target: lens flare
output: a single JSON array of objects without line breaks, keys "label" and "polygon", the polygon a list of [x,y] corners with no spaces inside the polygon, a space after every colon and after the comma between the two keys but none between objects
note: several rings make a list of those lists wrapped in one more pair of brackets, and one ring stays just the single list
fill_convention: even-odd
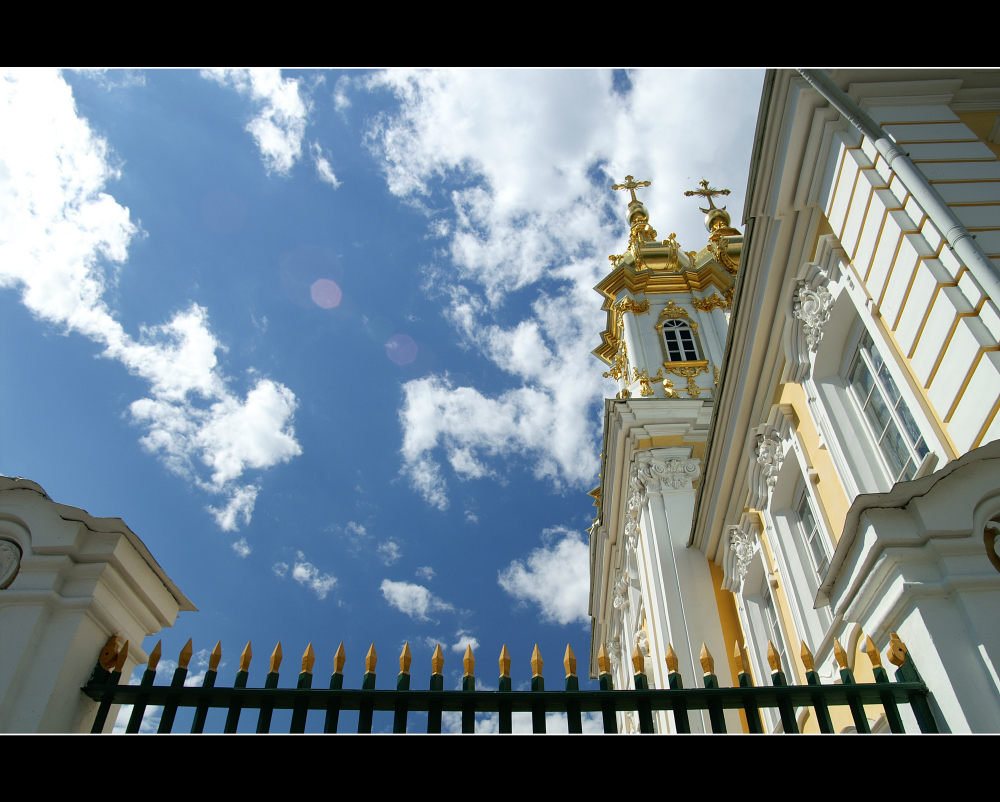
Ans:
[{"label": "lens flare", "polygon": [[311,295],[313,302],[322,308],[327,309],[337,307],[341,301],[342,297],[342,292],[339,286],[333,281],[329,279],[319,279],[311,286]]},{"label": "lens flare", "polygon": [[399,365],[409,364],[415,360],[418,350],[418,346],[412,338],[404,334],[396,334],[385,345],[388,358],[392,361]]}]

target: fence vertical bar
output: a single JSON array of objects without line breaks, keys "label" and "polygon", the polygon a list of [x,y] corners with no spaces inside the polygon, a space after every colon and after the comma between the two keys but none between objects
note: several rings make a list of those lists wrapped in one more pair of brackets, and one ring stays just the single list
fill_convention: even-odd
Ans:
[{"label": "fence vertical bar", "polygon": [[[173,690],[182,688],[187,674],[187,668],[193,652],[193,644],[191,638],[181,650],[178,661],[178,667],[175,671],[170,686]],[[157,733],[171,733],[178,705],[176,696],[165,704],[162,713]]]},{"label": "fence vertical bar", "polygon": [[[704,674],[703,680],[705,688],[711,690],[720,688],[718,679],[714,672],[714,659],[708,650],[706,644],[703,643],[700,656],[700,660]],[[726,733],[727,729],[723,710],[720,700],[711,694],[708,701],[708,709],[713,733]]]},{"label": "fence vertical bar", "polygon": [[[848,666],[847,655],[838,639],[834,637],[834,655],[839,665],[842,685],[848,686],[857,685],[852,671]],[[870,734],[870,728],[867,717],[860,699],[855,696],[850,696],[848,703],[855,724],[856,732],[863,734]]]},{"label": "fence vertical bar", "polygon": [[[475,659],[470,645],[468,645],[463,659],[463,666],[464,670],[462,692],[475,692],[475,678],[474,674],[475,664]],[[462,703],[462,734],[471,734],[475,732],[475,703],[471,699]]]},{"label": "fence vertical bar", "polygon": [[[207,688],[214,687],[217,675],[218,666],[221,659],[221,641],[218,641],[210,656],[209,668],[204,677],[202,687]],[[209,699],[204,699],[198,703],[192,723],[191,733],[194,734],[203,732],[209,706]]]},{"label": "fence vertical bar", "polygon": [[[566,671],[565,692],[579,692],[579,680],[576,673],[577,661],[570,645],[568,643],[564,657],[564,667]],[[582,720],[580,702],[574,699],[566,699],[568,734],[582,734]]]},{"label": "fence vertical bar", "polygon": [[[365,672],[362,683],[362,690],[375,690],[377,655],[373,642],[365,658]],[[373,718],[373,702],[364,699],[360,704],[359,710],[358,733],[371,733]]]},{"label": "fence vertical bar", "polygon": [[[109,691],[120,683],[122,672],[127,656],[129,643],[127,639],[120,652],[116,655],[114,666],[105,684]],[[101,700],[91,733],[99,733],[103,731],[114,698],[113,693],[109,693]]]},{"label": "fence vertical bar", "polygon": [[[821,692],[817,692],[812,695],[813,707],[821,733],[832,734],[834,730],[828,707]],[[821,679],[815,670],[813,656],[803,639],[801,643],[800,656],[804,666],[807,685],[818,687],[822,685]]]},{"label": "fence vertical bar", "polygon": [[[239,669],[234,682],[234,688],[246,688],[249,673],[249,668],[252,657],[251,643],[249,640],[241,655]],[[242,708],[242,703],[234,700],[230,704],[224,729],[225,733],[230,734],[236,732]]]},{"label": "fence vertical bar", "polygon": [[[409,671],[412,659],[411,652],[407,641],[400,656],[400,671],[397,677],[397,691],[408,691],[410,686],[410,676]],[[397,734],[406,733],[408,709],[408,702],[403,699],[399,699],[395,702],[393,732]]]},{"label": "fence vertical bar", "polygon": [[[782,724],[783,733],[794,734],[799,732],[794,710],[789,700],[779,696],[778,703],[778,708]],[[769,639],[767,654],[769,664],[772,670],[772,685],[776,687],[787,687],[787,681],[780,662],[780,656],[771,641]]]},{"label": "fence vertical bar", "polygon": [[[896,633],[891,633],[888,655],[890,662],[897,666],[895,677],[897,682],[917,682],[924,683],[905,645]],[[925,694],[913,693],[909,695],[909,703],[922,733],[939,733],[936,723]]]},{"label": "fence vertical bar", "polygon": [[[678,658],[670,643],[668,642],[665,659],[668,669],[668,684],[670,689],[675,690],[683,689],[682,678],[678,670],[679,663]],[[691,733],[687,705],[682,701],[678,700],[673,703],[673,715],[676,732],[683,734]]]},{"label": "fence vertical bar", "polygon": [[[892,733],[901,734],[905,732],[898,708],[888,686],[880,695],[886,719]],[[876,684],[889,685],[890,680],[886,671],[882,665],[878,650],[871,638],[867,635],[864,650],[871,663]]]},{"label": "fence vertical bar", "polygon": [[[129,721],[126,728],[126,733],[132,734],[140,732],[141,725],[148,699],[148,695],[139,695],[134,704]],[[147,666],[140,682],[140,687],[147,688],[153,684],[159,659],[161,655],[161,640],[156,645],[149,655]]]},{"label": "fence vertical bar", "polygon": [[[761,734],[764,730],[759,710],[756,705],[752,695],[748,694],[743,697],[743,707],[751,734]],[[741,645],[736,641],[734,656],[738,669],[738,679],[740,688],[751,688],[755,685],[749,672],[749,662]]]},{"label": "fence vertical bar", "polygon": [[[343,670],[346,660],[342,641],[334,655],[334,670],[331,676],[330,690],[341,690],[343,686]],[[331,734],[337,732],[339,721],[339,715],[341,704],[340,700],[335,698],[328,701],[324,726],[324,733]]]},{"label": "fence vertical bar", "polygon": [[[542,675],[543,667],[543,661],[536,642],[530,661],[532,670],[531,692],[544,691],[544,679]],[[546,733],[545,706],[543,701],[532,701],[532,733]]]},{"label": "fence vertical bar", "polygon": [[[440,645],[438,643],[432,656],[432,674],[430,678],[430,691],[443,691],[443,677],[442,673],[444,660]],[[428,705],[428,733],[441,733],[442,709],[440,701],[431,700]]]},{"label": "fence vertical bar", "polygon": [[617,713],[609,695],[613,690],[613,679],[610,668],[610,662],[606,652],[605,646],[602,642],[598,653],[599,685],[602,695],[602,715],[605,734],[617,734]]},{"label": "fence vertical bar", "polygon": [[[634,682],[636,690],[649,690],[648,680],[644,671],[644,656],[636,644],[632,656],[634,671]],[[654,733],[651,706],[650,701],[641,698],[637,703],[637,709],[640,725],[640,732],[644,734]]]},{"label": "fence vertical bar", "polygon": [[[266,675],[264,689],[277,689],[280,665],[283,657],[280,640],[271,654],[269,673]],[[273,699],[265,698],[261,703],[256,732],[260,734],[269,732],[274,703]]]},{"label": "fence vertical bar", "polygon": [[[511,659],[505,643],[504,643],[499,660],[500,675],[499,680],[499,691],[503,694],[510,693],[512,689],[510,674]],[[498,704],[499,733],[509,735],[512,731],[512,707],[510,702],[501,695]]]},{"label": "fence vertical bar", "polygon": [[[296,685],[297,689],[311,689],[312,677],[312,671],[315,661],[315,655],[311,641],[305,651],[302,658],[301,669]],[[303,696],[296,699],[290,726],[290,733],[304,733],[308,712],[308,699]]]}]

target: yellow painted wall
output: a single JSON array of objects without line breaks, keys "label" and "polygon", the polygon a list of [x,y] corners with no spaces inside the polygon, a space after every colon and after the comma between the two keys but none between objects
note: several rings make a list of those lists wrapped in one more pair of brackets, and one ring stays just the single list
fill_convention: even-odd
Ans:
[{"label": "yellow painted wall", "polygon": [[[726,658],[732,687],[738,687],[738,670],[734,658],[733,651],[728,644],[745,643],[745,639],[739,619],[734,597],[732,593],[723,589],[722,584],[724,576],[722,568],[710,561],[709,563],[723,635],[723,639],[727,648]],[[744,733],[750,733],[744,710],[739,709],[740,717]],[[719,667],[717,662],[716,674],[718,675]]]}]

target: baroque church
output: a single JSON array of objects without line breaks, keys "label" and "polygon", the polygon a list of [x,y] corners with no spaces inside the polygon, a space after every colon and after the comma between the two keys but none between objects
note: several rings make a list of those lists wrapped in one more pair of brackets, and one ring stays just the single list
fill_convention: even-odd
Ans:
[{"label": "baroque church", "polygon": [[[721,191],[704,182],[686,193],[700,200],[708,237],[699,250],[687,250],[672,236],[659,241],[655,215],[639,197],[646,182],[629,177],[613,188],[628,192],[628,248],[596,288],[608,317],[596,354],[620,389],[605,405],[600,484],[592,493],[597,514],[590,532],[591,677],[609,670],[617,687],[629,688],[640,666],[652,687],[668,688],[668,654],[687,685],[698,684],[712,658],[723,684],[735,684],[742,665],[761,686],[778,664],[790,683],[802,684],[813,663],[823,682],[836,682],[845,662],[860,682],[873,681],[869,658],[856,659],[869,637],[883,656],[894,633],[905,643],[930,690],[932,707],[943,732],[997,732],[1000,719],[1000,419],[1000,73],[993,71],[770,70],[765,78],[742,223],[731,220]],[[866,707],[872,732],[887,729],[882,707]],[[799,731],[819,731],[808,707],[797,711]],[[692,731],[712,731],[706,716],[692,715]],[[780,732],[780,718],[767,710],[764,729]],[[637,730],[635,719],[622,712],[618,731]],[[747,723],[731,712],[727,728],[738,733]],[[656,730],[668,733],[674,722],[661,712]],[[844,710],[836,731],[852,731],[853,723]]]}]

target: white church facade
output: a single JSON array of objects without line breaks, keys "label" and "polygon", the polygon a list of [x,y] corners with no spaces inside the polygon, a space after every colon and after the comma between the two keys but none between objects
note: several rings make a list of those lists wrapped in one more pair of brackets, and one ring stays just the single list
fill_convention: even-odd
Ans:
[{"label": "white church facade", "polygon": [[[736,680],[733,644],[743,645],[756,684],[770,684],[767,644],[774,644],[789,683],[805,684],[801,644],[811,652],[824,683],[839,677],[833,644],[841,642],[859,681],[871,680],[868,660],[854,660],[869,636],[884,655],[892,632],[904,640],[931,692],[931,704],[943,732],[1000,731],[1000,543],[1000,419],[1000,159],[1000,73],[988,71],[780,71],[767,72],[741,234],[716,203],[722,193],[704,183],[691,193],[706,201],[708,240],[702,250],[685,252],[673,239],[659,241],[640,198],[629,203],[629,247],[598,288],[608,320],[596,353],[619,384],[618,398],[607,400],[596,519],[591,530],[592,675],[603,646],[619,687],[630,687],[635,649],[642,655],[650,685],[667,688],[666,651],[672,646],[686,686],[700,685],[702,643],[715,658],[719,675]],[[886,726],[879,706],[865,709],[874,732]],[[809,709],[798,710],[800,730],[816,731]],[[778,717],[767,713],[765,728],[780,729]],[[634,194],[642,186],[629,177],[623,186]],[[661,715],[658,731],[669,731],[673,723]],[[694,715],[692,729],[712,730]]]}]

